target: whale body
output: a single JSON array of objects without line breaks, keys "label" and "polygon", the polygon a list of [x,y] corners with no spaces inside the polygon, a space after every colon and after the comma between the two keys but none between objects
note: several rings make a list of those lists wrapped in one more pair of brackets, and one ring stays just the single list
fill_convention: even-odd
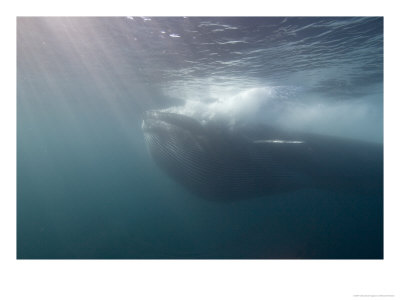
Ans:
[{"label": "whale body", "polygon": [[157,165],[178,182],[197,195],[204,198],[223,201],[230,201],[257,197],[307,188],[326,189],[335,191],[362,194],[376,194],[378,199],[383,193],[383,146],[379,144],[321,135],[282,131],[272,127],[262,126],[233,131],[219,123],[203,125],[195,119],[183,115],[159,111],[147,111],[144,117],[142,128],[148,150]]}]

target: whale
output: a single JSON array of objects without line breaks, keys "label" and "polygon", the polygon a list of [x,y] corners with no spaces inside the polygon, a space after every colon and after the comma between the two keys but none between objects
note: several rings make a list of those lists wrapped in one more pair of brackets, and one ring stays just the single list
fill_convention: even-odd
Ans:
[{"label": "whale", "polygon": [[361,195],[376,195],[377,200],[383,197],[383,144],[324,135],[284,130],[265,125],[249,126],[233,129],[222,122],[209,122],[204,124],[189,116],[163,111],[152,110],[144,113],[142,125],[142,129],[146,146],[151,157],[160,168],[177,182],[196,195],[202,198],[220,201],[230,201],[260,197],[282,193],[293,192],[302,189],[321,189],[344,193],[353,193]]}]

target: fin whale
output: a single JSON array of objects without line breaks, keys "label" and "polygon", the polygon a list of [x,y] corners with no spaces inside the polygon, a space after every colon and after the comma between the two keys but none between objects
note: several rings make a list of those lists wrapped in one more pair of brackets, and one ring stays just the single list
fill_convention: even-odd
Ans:
[{"label": "fin whale", "polygon": [[195,119],[182,115],[159,111],[147,111],[144,116],[142,127],[148,151],[158,166],[177,181],[194,193],[204,198],[229,201],[293,191],[304,188],[314,188],[362,194],[374,193],[383,197],[383,147],[379,144],[313,134],[302,134],[283,131],[268,127],[246,130],[230,131],[219,123],[203,125]]}]

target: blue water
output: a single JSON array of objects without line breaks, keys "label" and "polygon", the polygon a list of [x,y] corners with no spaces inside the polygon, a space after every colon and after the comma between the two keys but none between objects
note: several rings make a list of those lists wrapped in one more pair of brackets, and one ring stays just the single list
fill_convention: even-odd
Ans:
[{"label": "blue water", "polygon": [[309,189],[260,198],[226,203],[202,199],[192,194],[158,168],[147,152],[141,129],[142,113],[150,109],[165,109],[189,115],[204,122],[219,118],[234,126],[245,123],[262,123],[383,144],[383,18],[164,18],[142,17],[98,18],[24,18],[17,19],[17,258],[86,258],[105,259],[174,258],[383,258],[383,198],[379,195],[363,196]]}]

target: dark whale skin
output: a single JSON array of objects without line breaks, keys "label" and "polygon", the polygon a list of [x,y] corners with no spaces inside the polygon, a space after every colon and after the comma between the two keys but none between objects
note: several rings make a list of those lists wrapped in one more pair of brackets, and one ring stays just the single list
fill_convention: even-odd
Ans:
[{"label": "dark whale skin", "polygon": [[253,129],[231,131],[220,123],[214,123],[203,125],[194,119],[183,115],[159,111],[147,111],[144,117],[142,128],[148,150],[157,165],[178,182],[200,197],[222,201],[230,201],[294,191],[305,188],[313,188],[361,194],[375,194],[382,197],[383,191],[383,147],[379,144],[321,135],[291,132],[287,132],[266,126]]}]

